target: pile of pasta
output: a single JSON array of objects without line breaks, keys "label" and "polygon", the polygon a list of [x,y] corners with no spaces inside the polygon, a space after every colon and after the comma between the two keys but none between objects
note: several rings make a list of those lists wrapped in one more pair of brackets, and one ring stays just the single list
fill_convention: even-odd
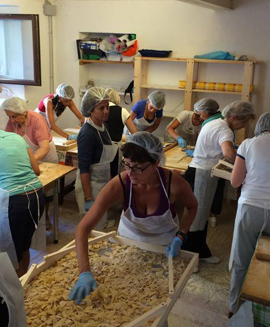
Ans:
[{"label": "pile of pasta", "polygon": [[[145,251],[138,248],[105,241],[89,246],[89,256],[92,270],[99,287],[78,306],[67,298],[78,277],[78,267],[75,253],[73,252],[56,262],[53,266],[41,273],[30,283],[25,287],[25,307],[27,315],[27,326],[46,326],[61,327],[69,326],[82,327],[88,326],[95,327],[120,327],[132,321],[157,305],[167,300],[168,296],[168,264],[165,255]],[[178,281],[188,264],[179,258],[174,261],[174,282]]]}]

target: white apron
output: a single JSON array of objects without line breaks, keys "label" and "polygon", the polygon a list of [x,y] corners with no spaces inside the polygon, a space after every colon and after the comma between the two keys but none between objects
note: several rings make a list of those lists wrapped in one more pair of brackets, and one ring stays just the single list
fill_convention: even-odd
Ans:
[{"label": "white apron", "polygon": [[[89,174],[90,172],[90,178],[91,194],[94,200],[96,198],[103,187],[109,182],[110,178],[110,164],[114,159],[116,155],[118,149],[118,145],[111,141],[108,131],[105,127],[107,133],[112,144],[110,145],[104,145],[99,131],[97,128],[97,132],[103,146],[102,154],[99,163],[91,164]],[[77,203],[81,214],[86,214],[85,208],[84,193],[81,182],[80,173],[79,169],[78,169],[76,177],[75,187],[75,191]],[[106,222],[107,216],[107,212],[101,219],[95,227],[96,230],[102,230]],[[95,127],[89,119],[88,122],[91,126]]]},{"label": "white apron", "polygon": [[9,322],[8,327],[26,327],[27,325],[26,318],[26,314],[24,306],[24,297],[23,290],[22,286],[14,269],[12,266],[7,253],[0,253],[0,263],[1,261],[0,270],[0,295],[4,300],[7,306],[9,313]]},{"label": "white apron", "polygon": [[130,189],[129,205],[127,210],[122,212],[118,230],[119,235],[133,240],[159,245],[169,245],[174,237],[179,228],[178,216],[176,215],[174,219],[170,210],[170,204],[165,187],[161,178],[158,170],[157,169],[161,185],[166,195],[168,202],[168,209],[163,215],[155,216],[151,216],[144,218],[140,218],[135,216],[131,207],[132,193],[132,184],[131,182]]},{"label": "white apron", "polygon": [[150,123],[144,118],[144,116],[140,118],[136,118],[134,122],[136,126],[138,132],[139,131],[144,131],[149,127],[154,125],[156,118],[155,116],[154,120]]},{"label": "white apron", "polygon": [[[40,161],[44,162],[57,163],[58,163],[58,158],[55,145],[53,141],[50,141],[49,143],[50,149],[46,156],[41,159]],[[39,148],[39,146],[33,143],[30,139],[26,134],[26,131],[25,134],[23,137],[26,142],[29,146],[33,155]]]},{"label": "white apron", "polygon": [[[12,263],[15,269],[19,269],[18,262],[16,252],[10,228],[8,211],[9,209],[9,191],[0,188],[0,209],[1,207],[0,214],[0,252],[7,252]],[[21,188],[24,191],[21,193],[24,193],[27,186],[31,186],[31,183],[25,185],[19,186],[13,189],[13,190]],[[38,211],[39,209],[39,202],[38,195],[36,194],[38,201]],[[33,222],[36,228],[37,230],[37,226],[34,220]],[[39,220],[40,216],[39,218],[38,216],[38,222]]]},{"label": "white apron", "polygon": [[198,202],[198,211],[194,220],[190,228],[191,233],[192,232],[205,230],[204,229],[209,216],[216,189],[217,188],[218,178],[214,177],[211,177],[211,170],[205,170],[197,168],[196,167],[196,171],[194,185],[194,194]]},{"label": "white apron", "polygon": [[[31,244],[31,248],[35,250],[42,251],[46,250],[46,212],[45,209],[42,215],[37,228],[33,235]],[[43,162],[58,163],[58,158],[54,142],[52,141],[48,144],[50,145],[50,149],[46,156],[42,159],[40,160]],[[32,153],[34,154],[37,150],[39,147],[38,145],[34,144],[26,134],[26,130],[24,135],[23,137],[26,142],[29,146]],[[49,196],[53,194],[53,191],[50,190],[46,192],[46,196]]]},{"label": "white apron", "polygon": [[[47,111],[45,108],[45,112],[40,111],[37,107],[34,111],[40,114],[46,121],[49,128],[51,129],[51,127],[48,116]],[[58,117],[53,109],[54,121],[56,122],[60,117],[59,115]]]}]

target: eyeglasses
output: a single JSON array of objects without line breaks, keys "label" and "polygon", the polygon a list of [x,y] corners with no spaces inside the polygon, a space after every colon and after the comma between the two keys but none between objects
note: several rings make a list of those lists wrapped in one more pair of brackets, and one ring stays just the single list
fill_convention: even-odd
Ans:
[{"label": "eyeglasses", "polygon": [[148,168],[152,163],[148,164],[146,167],[142,168],[141,168],[134,166],[132,167],[127,164],[126,163],[124,159],[122,159],[121,164],[125,170],[129,170],[133,171],[133,172],[138,174],[142,174],[144,170]]}]

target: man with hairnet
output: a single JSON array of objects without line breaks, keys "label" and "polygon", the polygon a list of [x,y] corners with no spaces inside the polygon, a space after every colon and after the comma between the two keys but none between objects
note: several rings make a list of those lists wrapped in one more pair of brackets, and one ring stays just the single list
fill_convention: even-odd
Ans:
[{"label": "man with hairnet", "polygon": [[[113,142],[105,125],[103,124],[108,120],[109,112],[109,97],[107,92],[102,87],[91,87],[85,94],[82,100],[81,109],[83,116],[89,118],[80,130],[77,141],[78,145],[78,164],[79,168],[77,174],[75,186],[75,193],[80,213],[85,214],[91,207],[100,191],[110,180],[110,164],[115,157],[119,146]],[[105,214],[95,227],[96,230],[102,230],[105,226],[107,218],[107,214]]]},{"label": "man with hairnet", "polygon": [[199,205],[197,214],[192,224],[188,235],[187,242],[183,245],[183,249],[190,251],[199,253],[200,260],[211,264],[220,263],[219,258],[212,256],[211,252],[206,242],[207,232],[207,223],[218,181],[217,177],[211,177],[211,171],[214,165],[216,165],[223,156],[233,163],[235,159],[236,152],[233,146],[234,134],[233,130],[238,130],[242,128],[248,123],[250,119],[254,119],[254,106],[249,102],[235,101],[224,108],[222,112],[224,119],[215,119],[206,124],[202,129],[199,135],[194,153],[194,157],[186,172],[185,177],[193,189]]},{"label": "man with hairnet", "polygon": [[[233,238],[229,265],[229,269],[232,269],[230,289],[229,304],[230,311],[229,318],[238,310],[239,303],[239,297],[247,270],[255,250],[258,239],[264,233],[270,236],[270,171],[269,167],[270,157],[270,112],[267,112],[260,116],[255,128],[255,137],[243,141],[238,149],[234,167],[231,176],[231,185],[236,188],[242,185],[240,198],[238,200],[238,204],[235,222]],[[269,326],[269,309],[255,304],[253,311],[255,319],[264,326]]]},{"label": "man with hairnet", "polygon": [[130,116],[133,121],[138,131],[143,131],[152,132],[156,130],[159,126],[163,115],[163,109],[165,105],[165,95],[163,91],[155,90],[148,96],[148,100],[141,100],[136,103],[133,107]]},{"label": "man with hairnet", "polygon": [[59,135],[69,140],[75,139],[77,138],[77,134],[70,135],[63,131],[60,127],[56,125],[56,122],[68,106],[69,108],[80,121],[82,125],[84,122],[84,118],[77,108],[73,100],[75,93],[73,88],[69,85],[63,83],[58,86],[56,90],[56,94],[50,94],[45,96],[40,102],[38,106],[35,111],[42,115],[45,119],[50,129],[51,129]]}]

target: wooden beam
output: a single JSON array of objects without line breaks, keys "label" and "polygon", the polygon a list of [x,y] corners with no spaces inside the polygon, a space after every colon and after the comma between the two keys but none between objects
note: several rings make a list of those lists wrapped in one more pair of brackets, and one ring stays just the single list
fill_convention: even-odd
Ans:
[{"label": "wooden beam", "polygon": [[180,1],[195,5],[206,7],[211,9],[220,10],[232,10],[232,1],[230,0],[178,0]]}]

